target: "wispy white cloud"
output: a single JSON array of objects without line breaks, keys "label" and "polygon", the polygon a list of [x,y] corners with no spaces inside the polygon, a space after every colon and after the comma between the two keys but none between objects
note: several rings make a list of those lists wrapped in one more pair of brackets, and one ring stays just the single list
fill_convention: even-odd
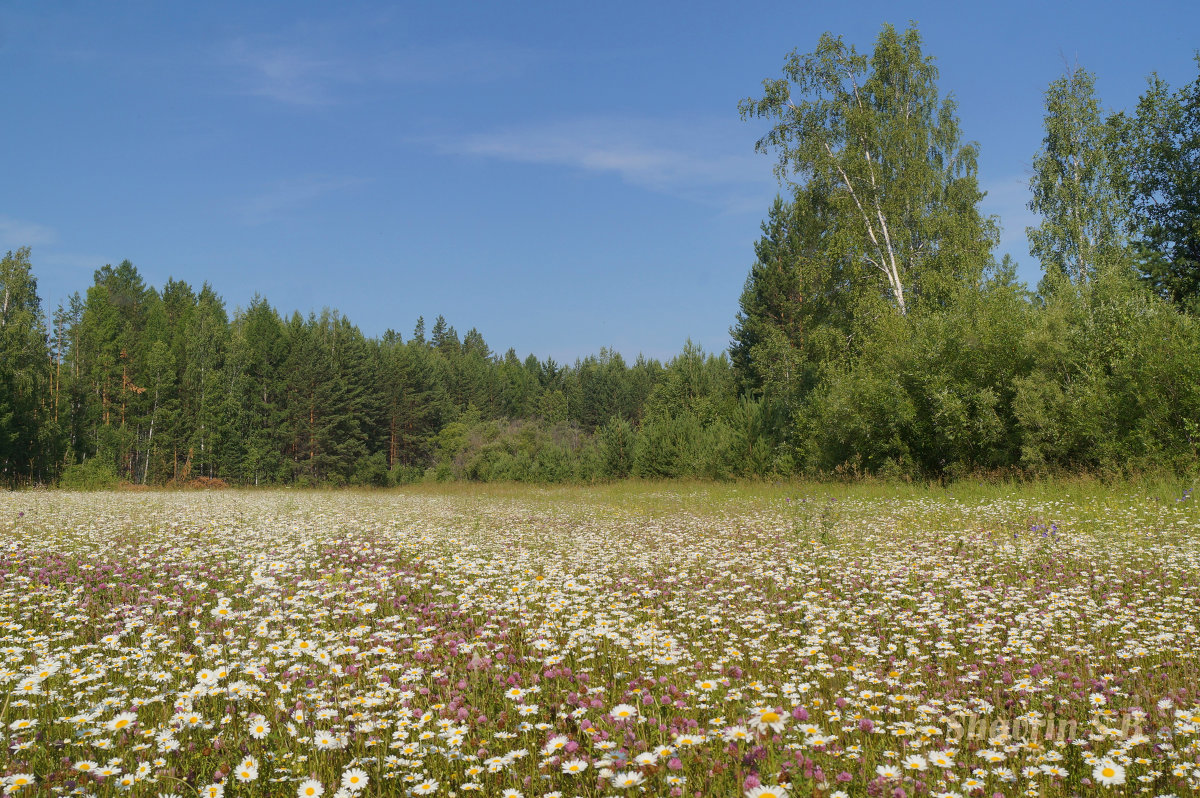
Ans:
[{"label": "wispy white cloud", "polygon": [[455,82],[483,82],[516,77],[539,57],[529,49],[479,42],[457,41],[434,45],[401,46],[381,51],[352,51],[308,34],[299,34],[291,37],[239,38],[226,43],[218,50],[218,61],[232,70],[236,91],[295,106],[321,106],[333,104],[349,89],[373,85],[432,84]]},{"label": "wispy white cloud", "polygon": [[365,178],[345,177],[303,177],[279,182],[261,192],[234,202],[232,208],[244,224],[256,225],[278,220],[288,213],[332,193],[348,190],[369,182]]},{"label": "wispy white cloud", "polygon": [[731,125],[642,119],[589,118],[514,126],[489,132],[440,138],[434,143],[443,152],[526,163],[568,167],[588,172],[613,174],[630,185],[735,212],[746,210],[762,211],[764,200],[776,190],[769,159],[754,155],[743,130]]},{"label": "wispy white cloud", "polygon": [[38,265],[49,267],[68,272],[87,272],[96,270],[107,264],[117,263],[119,259],[92,254],[69,252],[49,251],[38,258]]},{"label": "wispy white cloud", "polygon": [[16,249],[25,246],[33,247],[53,243],[56,239],[56,232],[48,226],[28,221],[0,215],[0,250]]},{"label": "wispy white cloud", "polygon": [[223,50],[222,61],[236,69],[238,90],[250,95],[263,97],[287,104],[311,106],[329,104],[334,98],[333,89],[336,84],[352,77],[347,65],[332,57],[317,55],[309,48],[299,46],[255,44],[243,38],[228,44]]},{"label": "wispy white cloud", "polygon": [[[62,250],[64,243],[56,230],[46,225],[0,215],[0,253],[28,246],[32,248],[35,272],[42,279],[49,277],[49,285],[54,285],[55,276],[65,274],[75,275],[80,273],[90,276],[91,272],[107,263],[115,263],[113,259],[102,256]],[[46,287],[47,283],[43,282],[42,289]]]}]

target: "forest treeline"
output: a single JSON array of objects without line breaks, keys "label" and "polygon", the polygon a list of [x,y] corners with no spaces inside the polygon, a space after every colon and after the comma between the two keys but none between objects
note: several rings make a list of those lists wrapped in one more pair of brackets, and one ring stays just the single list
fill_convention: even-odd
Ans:
[{"label": "forest treeline", "polygon": [[917,478],[1197,468],[1200,448],[1200,78],[1175,90],[1154,75],[1134,109],[1103,112],[1090,73],[1080,68],[1054,81],[1046,91],[1045,138],[1033,161],[1029,205],[1041,222],[1027,232],[1044,277],[1034,289],[1017,281],[1013,259],[996,255],[1000,220],[981,214],[975,145],[962,137],[953,99],[938,92],[933,60],[922,53],[919,32],[884,26],[870,53],[826,33],[812,52],[790,54],[780,76],[739,106],[742,116],[771,123],[756,148],[777,157],[781,194],[767,211],[726,354],[706,353],[691,343],[666,363],[640,357],[631,364],[608,349],[569,364],[493,351],[476,328],[462,335],[443,318],[373,339],[338,312],[282,315],[261,296],[231,312],[214,288],[176,281],[151,288],[129,261],[96,270],[92,286],[44,314],[28,247],[0,261],[0,483],[81,485],[183,483],[203,477],[244,485],[387,485],[426,480],[590,481],[631,476],[877,475]]}]

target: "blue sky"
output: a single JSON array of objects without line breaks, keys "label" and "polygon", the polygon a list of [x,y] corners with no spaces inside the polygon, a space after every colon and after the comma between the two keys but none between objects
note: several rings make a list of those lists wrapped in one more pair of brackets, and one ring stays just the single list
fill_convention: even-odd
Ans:
[{"label": "blue sky", "polygon": [[0,251],[29,244],[46,308],[90,285],[95,268],[129,258],[155,287],[170,277],[214,285],[233,311],[259,292],[283,312],[338,308],[371,336],[393,327],[407,337],[418,315],[443,315],[462,332],[475,325],[493,348],[569,361],[604,347],[668,358],[690,337],[712,352],[724,349],[764,214],[777,189],[770,158],[752,152],[762,126],[738,121],[737,104],[779,73],[787,52],[811,50],[827,30],[869,49],[882,23],[919,23],[927,53],[937,58],[942,92],[954,92],[965,138],[978,141],[986,211],[999,214],[1005,229],[1001,250],[1013,253],[1031,284],[1040,277],[1024,239],[1029,165],[1042,139],[1042,98],[1047,84],[1077,62],[1098,74],[1097,90],[1106,108],[1130,108],[1154,70],[1176,87],[1195,78],[1200,8],[1196,2],[878,3],[737,2],[479,3],[55,3],[17,1],[0,9],[0,68],[5,76]]}]

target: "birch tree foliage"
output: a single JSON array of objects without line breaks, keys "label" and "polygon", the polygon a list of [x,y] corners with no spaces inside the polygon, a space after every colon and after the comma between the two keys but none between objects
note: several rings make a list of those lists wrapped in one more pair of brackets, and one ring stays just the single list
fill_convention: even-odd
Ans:
[{"label": "birch tree foliage", "polygon": [[16,370],[29,368],[43,356],[45,344],[40,301],[37,292],[37,281],[32,272],[29,247],[24,247],[15,252],[9,251],[0,260],[0,367]]},{"label": "birch tree foliage", "polygon": [[763,97],[743,100],[738,107],[743,119],[766,118],[775,124],[756,144],[758,152],[777,154],[776,177],[826,197],[833,211],[826,239],[830,258],[845,256],[867,267],[858,279],[879,280],[884,296],[904,315],[918,302],[942,303],[954,286],[979,280],[996,237],[995,222],[980,215],[975,144],[962,142],[953,98],[940,96],[934,62],[922,53],[919,33],[913,26],[901,33],[885,24],[870,55],[860,53],[841,39],[825,33],[812,53],[793,52],[785,62],[782,77],[763,81]]},{"label": "birch tree foliage", "polygon": [[24,472],[33,470],[33,461],[38,459],[39,427],[44,421],[39,415],[41,393],[44,389],[48,375],[49,352],[37,291],[37,282],[32,272],[29,247],[5,254],[0,260],[0,485],[13,485]]},{"label": "birch tree foliage", "polygon": [[1034,159],[1029,208],[1043,217],[1039,225],[1027,229],[1031,255],[1039,259],[1047,276],[1046,288],[1052,288],[1056,280],[1064,279],[1078,287],[1086,285],[1108,267],[1127,262],[1124,228],[1127,212],[1119,194],[1122,168],[1114,149],[1116,129],[1105,120],[1095,93],[1095,76],[1081,68],[1052,82],[1046,92],[1045,136],[1043,146]]}]

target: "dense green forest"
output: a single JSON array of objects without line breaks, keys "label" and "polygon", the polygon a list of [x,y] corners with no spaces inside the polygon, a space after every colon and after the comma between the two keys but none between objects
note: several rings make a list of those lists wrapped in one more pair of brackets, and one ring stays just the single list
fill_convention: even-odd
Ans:
[{"label": "dense green forest", "polygon": [[777,157],[781,194],[767,210],[725,356],[690,345],[667,363],[605,351],[569,364],[493,351],[475,328],[462,336],[443,318],[371,339],[338,312],[282,315],[262,297],[232,312],[214,288],[172,280],[154,289],[128,261],[96,270],[93,285],[49,313],[41,306],[29,248],[8,253],[0,264],[0,482],[10,485],[178,484],[205,477],[243,485],[396,484],[428,479],[587,481],[623,477],[819,475],[949,478],[977,474],[1196,469],[1200,449],[1200,79],[1175,90],[1153,75],[1135,108],[1105,113],[1088,72],[1080,68],[1051,83],[1045,95],[1045,139],[1033,159],[1029,206],[1042,220],[1028,235],[1044,276],[1035,290],[1017,282],[1012,258],[996,253],[1000,220],[981,214],[975,145],[963,139],[952,98],[942,95],[917,31],[884,27],[871,52],[861,52],[827,33],[813,52],[790,54],[780,78],[764,81],[762,96],[742,101],[741,115],[772,123],[757,148]]}]

